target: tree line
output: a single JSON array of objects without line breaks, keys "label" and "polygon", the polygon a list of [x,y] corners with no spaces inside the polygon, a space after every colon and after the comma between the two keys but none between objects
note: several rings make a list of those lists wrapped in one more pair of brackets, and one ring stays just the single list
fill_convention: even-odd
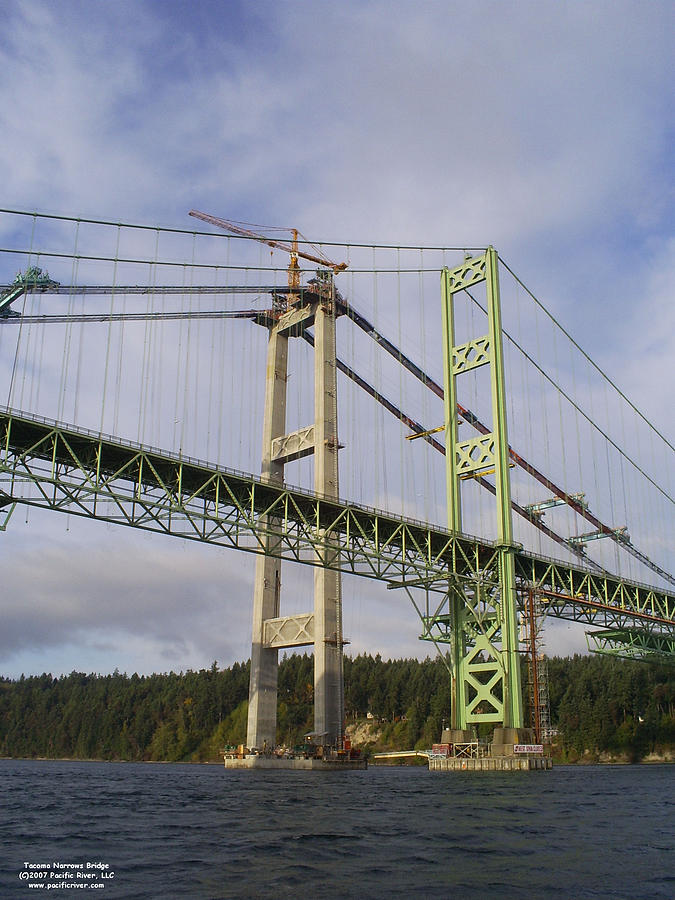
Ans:
[{"label": "tree line", "polygon": [[[120,674],[97,675],[74,672],[57,678],[47,674],[0,681],[0,756],[123,760],[198,761],[217,759],[221,747],[245,742],[249,663],[238,663],[220,670],[215,662],[210,669],[144,676]],[[675,747],[675,668],[597,656],[551,657],[548,663],[552,725],[559,730],[556,751],[560,758],[571,761],[604,753],[620,754],[635,762],[650,753],[672,752]],[[374,749],[426,748],[438,740],[450,706],[450,683],[447,669],[441,658],[384,660],[377,654],[344,658],[346,724],[371,718],[377,723],[372,740]],[[313,660],[310,654],[283,656],[279,668],[278,742],[294,747],[313,726]]]}]

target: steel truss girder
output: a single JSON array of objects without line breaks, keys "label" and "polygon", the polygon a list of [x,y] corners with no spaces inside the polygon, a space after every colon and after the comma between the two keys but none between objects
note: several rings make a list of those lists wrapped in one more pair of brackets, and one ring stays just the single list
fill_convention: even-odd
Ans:
[{"label": "steel truss girder", "polygon": [[630,620],[638,621],[642,627],[665,628],[675,628],[675,597],[665,591],[646,585],[625,580],[603,573],[596,573],[553,560],[538,557],[521,550],[515,556],[517,582],[534,590],[538,593],[548,614],[561,618],[597,624],[622,627]]},{"label": "steel truss girder", "polygon": [[[266,483],[252,475],[224,469],[202,462],[5,409],[0,411],[0,501],[21,503],[221,546],[322,566],[384,581],[392,585],[447,591],[448,579],[487,587],[497,580],[499,549],[495,544],[366,507],[326,499],[298,489]],[[630,621],[660,629],[675,629],[675,597],[664,591],[514,550],[517,585],[529,585],[542,595],[549,615],[623,628]]]},{"label": "steel truss girder", "polygon": [[588,649],[592,652],[600,654],[635,660],[652,661],[675,661],[675,633],[665,634],[655,634],[631,628],[602,631],[587,632],[586,636]]},{"label": "steel truss girder", "polygon": [[10,500],[111,522],[344,571],[388,581],[412,579],[422,581],[443,577],[447,571],[480,572],[483,560],[495,553],[491,545],[433,529],[421,523],[265,482],[253,476],[222,469],[198,461],[167,454],[5,411],[0,413],[0,489]]}]

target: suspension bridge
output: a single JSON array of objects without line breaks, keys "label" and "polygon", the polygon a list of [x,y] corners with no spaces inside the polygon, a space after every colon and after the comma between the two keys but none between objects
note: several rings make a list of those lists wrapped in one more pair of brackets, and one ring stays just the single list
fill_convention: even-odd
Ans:
[{"label": "suspension bridge", "polygon": [[[313,247],[292,229],[290,241],[196,212],[211,228],[161,228],[3,210],[0,284],[0,368],[7,400],[0,412],[0,506],[7,524],[17,503],[256,554],[248,746],[275,745],[277,653],[284,648],[314,647],[315,732],[328,744],[342,743],[343,575],[359,575],[405,595],[421,626],[421,636],[442,652],[452,683],[451,728],[457,742],[467,738],[471,726],[483,723],[518,732],[525,724],[519,659],[524,645],[535,660],[544,616],[585,623],[590,650],[642,659],[672,659],[675,653],[673,445],[589,357],[493,248],[416,247],[326,243]],[[314,570],[313,599],[282,597],[281,561],[306,564]]]}]

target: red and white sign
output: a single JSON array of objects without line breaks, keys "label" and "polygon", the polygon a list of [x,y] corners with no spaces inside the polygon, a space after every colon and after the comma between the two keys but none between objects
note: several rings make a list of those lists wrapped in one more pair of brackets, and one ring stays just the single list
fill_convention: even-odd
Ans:
[{"label": "red and white sign", "polygon": [[451,745],[446,743],[447,744],[432,744],[432,756],[448,757],[450,755],[450,751]]},{"label": "red and white sign", "polygon": [[522,744],[514,744],[514,753],[519,754],[543,754],[543,745],[538,745],[530,744],[532,745]]}]

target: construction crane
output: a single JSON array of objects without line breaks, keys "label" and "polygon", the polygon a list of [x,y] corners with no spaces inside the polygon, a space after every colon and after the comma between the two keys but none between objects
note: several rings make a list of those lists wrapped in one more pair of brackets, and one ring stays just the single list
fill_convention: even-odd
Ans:
[{"label": "construction crane", "polygon": [[317,263],[330,269],[336,274],[343,271],[348,267],[347,263],[334,263],[322,255],[313,255],[299,249],[298,244],[299,231],[291,227],[292,240],[290,244],[267,237],[243,227],[239,224],[195,210],[190,210],[189,215],[236,234],[254,239],[267,245],[274,249],[281,249],[290,254],[290,261],[288,269],[288,287],[296,290],[300,285],[300,271],[298,261],[298,257]]}]

